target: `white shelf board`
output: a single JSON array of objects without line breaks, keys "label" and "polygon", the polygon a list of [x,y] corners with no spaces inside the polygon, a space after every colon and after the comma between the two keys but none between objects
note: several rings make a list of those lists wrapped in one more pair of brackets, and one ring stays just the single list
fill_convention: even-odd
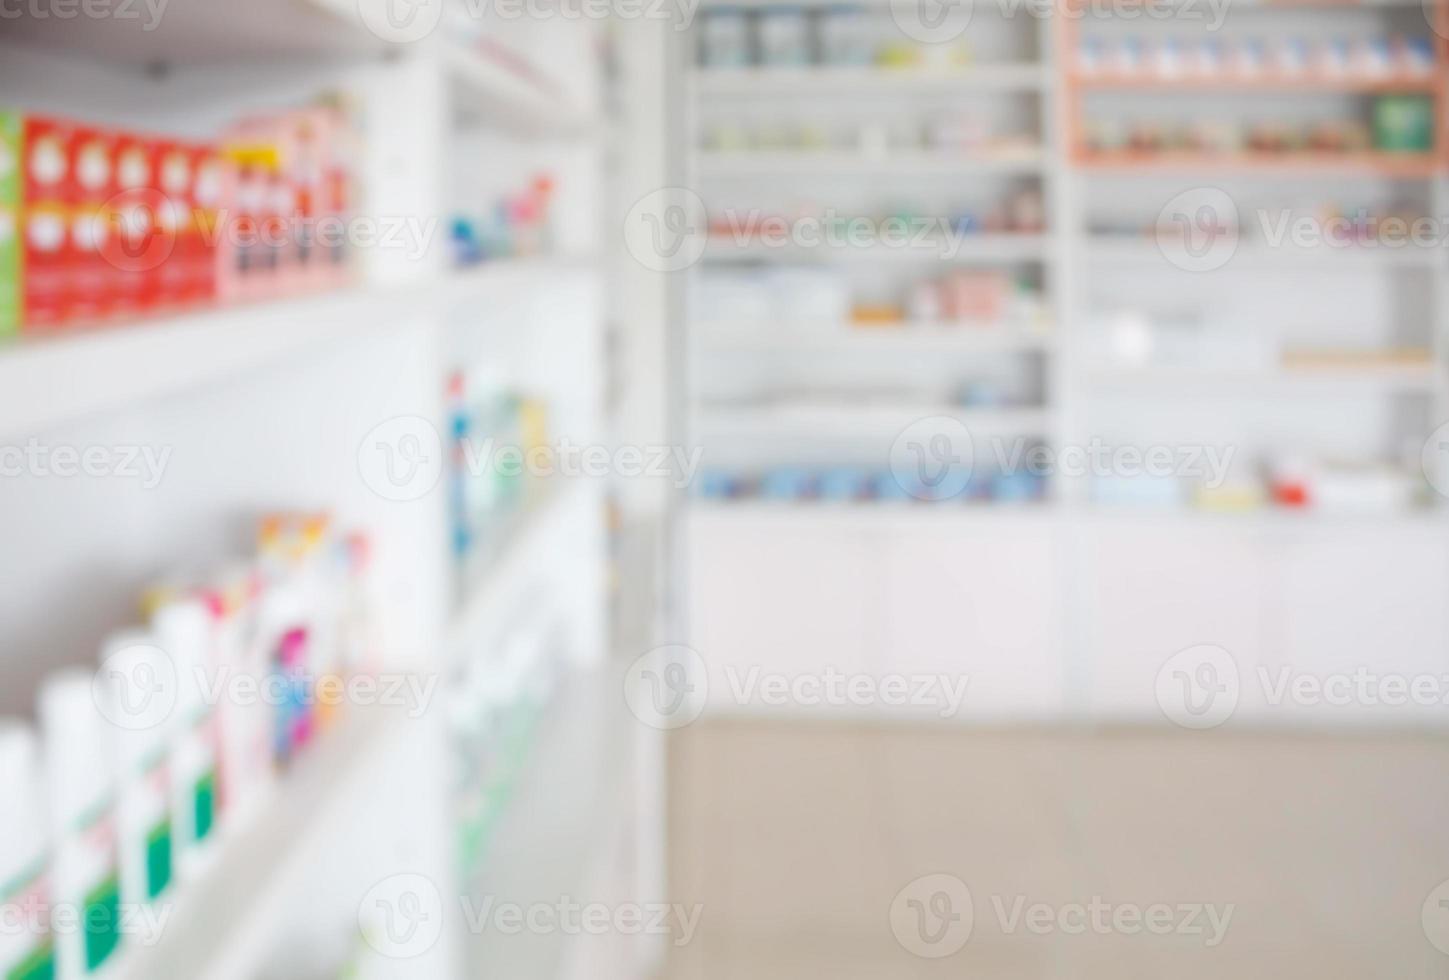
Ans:
[{"label": "white shelf board", "polygon": [[692,499],[688,506],[692,520],[748,525],[838,527],[843,531],[859,529],[937,529],[949,526],[1004,522],[1039,524],[1057,519],[1062,512],[1054,505],[1044,502],[1014,503],[969,502],[956,500],[940,501],[815,501],[717,500]]},{"label": "white shelf board", "polygon": [[542,500],[519,513],[502,536],[502,543],[483,560],[481,569],[465,586],[466,591],[451,619],[445,639],[445,648],[450,659],[483,633],[514,605],[552,564],[557,554],[563,553],[557,547],[557,538],[577,508],[596,498],[597,489],[587,481],[579,480],[560,485],[548,491]]},{"label": "white shelf board", "polygon": [[[566,680],[542,721],[519,782],[497,824],[482,869],[466,887],[476,901],[492,896],[497,902],[527,906],[536,902],[556,905],[564,896],[584,904],[609,897],[591,894],[592,881],[635,782],[631,776],[639,722],[625,710],[623,674],[611,663],[598,668],[578,670]],[[546,935],[524,931],[510,937],[490,928],[470,937],[468,958],[471,969],[486,969],[487,976],[523,978],[556,976],[569,937],[558,931]]]},{"label": "white shelf board", "polygon": [[456,270],[448,276],[440,292],[447,300],[473,304],[490,293],[511,292],[540,287],[547,288],[561,276],[591,274],[598,269],[597,259],[587,254],[527,256],[489,260]]},{"label": "white shelf board", "polygon": [[696,170],[702,178],[744,178],[789,176],[812,177],[828,175],[878,177],[952,177],[972,175],[1041,173],[1045,167],[1043,153],[1037,149],[1015,151],[954,152],[950,151],[896,151],[878,155],[846,150],[755,151],[705,150],[696,155]]},{"label": "white shelf board", "polygon": [[807,96],[837,98],[908,96],[930,93],[1041,91],[1047,87],[1049,78],[1046,68],[1039,63],[1005,64],[986,63],[962,68],[805,67],[793,68],[702,68],[695,71],[697,95],[704,97],[776,98],[783,96]]},{"label": "white shelf board", "polygon": [[[1445,267],[1445,250],[1441,248],[1363,246],[1333,247],[1328,245],[1305,247],[1286,244],[1275,245],[1264,242],[1241,242],[1221,271],[1244,271],[1294,269],[1317,270],[1343,267],[1374,269],[1441,269]],[[1084,242],[1084,256],[1088,262],[1174,269],[1165,252],[1149,237],[1134,238],[1097,235],[1087,237]]]},{"label": "white shelf board", "polygon": [[919,420],[937,418],[959,421],[974,433],[1045,435],[1049,426],[1048,411],[1042,408],[972,408],[946,404],[828,404],[785,404],[738,407],[705,404],[698,409],[698,427],[709,434],[764,439],[795,436],[801,434],[847,438],[896,434]]},{"label": "white shelf board", "polygon": [[157,945],[127,947],[117,965],[116,980],[154,980],[159,977],[245,978],[254,976],[275,951],[272,945],[286,905],[280,894],[293,872],[315,873],[320,847],[332,821],[348,819],[345,805],[359,780],[370,780],[371,792],[386,792],[375,781],[376,771],[369,763],[408,722],[403,715],[390,709],[352,709],[339,727],[325,734],[283,779],[252,822],[241,829],[223,828],[218,860],[194,881],[182,883],[168,899],[175,909]]},{"label": "white shelf board", "polygon": [[456,109],[465,120],[474,119],[501,126],[521,136],[563,138],[587,136],[596,130],[592,117],[583,107],[577,106],[545,80],[535,80],[518,73],[498,61],[455,44],[446,44],[441,48],[443,62],[455,86]]},{"label": "white shelf board", "polygon": [[415,292],[405,288],[356,287],[288,299],[203,309],[81,331],[24,337],[0,346],[0,435],[36,432],[95,413],[205,385],[302,352],[314,346],[351,337],[371,327],[388,326],[407,318]]},{"label": "white shelf board", "polygon": [[1347,528],[1402,528],[1440,531],[1449,524],[1449,508],[1426,508],[1385,513],[1286,509],[1267,507],[1238,512],[1188,508],[1097,504],[878,501],[843,502],[807,501],[722,500],[693,498],[687,504],[690,519],[755,526],[829,526],[843,529],[910,528],[932,529],[955,525],[1004,522],[1060,524],[1064,528],[1141,525],[1168,526],[1202,526],[1245,529],[1256,531],[1335,531]]},{"label": "white shelf board", "polygon": [[963,236],[955,246],[948,240],[937,236],[917,243],[914,230],[906,232],[904,243],[898,246],[879,242],[858,246],[827,241],[815,246],[795,244],[774,245],[758,241],[739,243],[730,234],[713,236],[707,245],[704,256],[707,261],[718,263],[749,263],[765,261],[797,263],[810,260],[928,262],[990,264],[1013,264],[1048,261],[1050,238],[1039,234],[1002,234],[980,233]]},{"label": "white shelf board", "polygon": [[842,323],[800,324],[737,324],[708,322],[695,325],[704,349],[713,352],[828,354],[832,353],[855,353],[879,356],[894,354],[914,356],[930,353],[944,355],[1043,350],[1053,347],[1056,339],[1050,329],[969,323],[904,323],[893,325],[855,325]]},{"label": "white shelf board", "polygon": [[[142,68],[158,64],[205,66],[251,62],[270,64],[311,60],[321,57],[351,58],[381,55],[389,45],[366,29],[355,4],[342,0],[249,0],[239,3],[187,0],[165,5],[154,19],[147,4],[110,4],[114,16],[90,17],[81,15],[80,3],[67,18],[54,11],[42,18],[27,13],[33,5],[16,5],[14,10],[23,16],[4,18],[4,34],[8,40],[105,63]],[[118,16],[123,7],[133,15]]]},{"label": "white shelf board", "polygon": [[536,289],[556,275],[594,269],[588,256],[501,259],[437,279],[396,286],[359,286],[262,302],[202,308],[52,335],[24,336],[0,345],[0,438],[37,432],[98,413],[190,390],[292,357],[317,346],[353,339],[368,330],[393,328],[411,322],[436,303],[474,303],[487,291]]},{"label": "white shelf board", "polygon": [[1219,390],[1236,394],[1269,393],[1285,390],[1299,393],[1317,388],[1325,394],[1341,394],[1347,391],[1382,391],[1388,393],[1429,393],[1443,386],[1443,380],[1429,364],[1422,365],[1367,367],[1360,369],[1336,368],[1272,368],[1261,370],[1217,369],[1190,367],[1103,368],[1087,371],[1086,380],[1096,388],[1122,388],[1137,392],[1144,388],[1165,388],[1170,392]]}]

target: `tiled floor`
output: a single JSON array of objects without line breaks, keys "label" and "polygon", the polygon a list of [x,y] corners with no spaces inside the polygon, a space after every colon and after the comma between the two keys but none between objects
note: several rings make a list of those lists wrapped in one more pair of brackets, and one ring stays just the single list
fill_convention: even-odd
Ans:
[{"label": "tiled floor", "polygon": [[[1427,895],[1449,876],[1449,740],[1410,736],[1192,735],[1142,730],[1099,733],[1002,732],[733,722],[697,725],[677,733],[671,749],[673,886],[676,900],[704,906],[697,936],[673,952],[670,980],[853,980],[857,978],[978,977],[993,980],[1116,980],[1449,978],[1449,957],[1430,944],[1421,916]],[[926,909],[963,911],[965,901],[934,906],[939,882],[905,891],[923,903],[891,917],[892,900],[915,879],[932,873],[953,876],[969,890],[972,926],[963,946],[963,918],[950,931]],[[1035,932],[1010,914],[1019,902],[1078,934],[1040,920]],[[1156,905],[1161,936],[1134,929],[1132,915]],[[1208,905],[1231,918],[1211,946]],[[1449,949],[1449,909],[1429,926]],[[934,960],[907,951],[908,944],[931,953],[959,950]]]}]

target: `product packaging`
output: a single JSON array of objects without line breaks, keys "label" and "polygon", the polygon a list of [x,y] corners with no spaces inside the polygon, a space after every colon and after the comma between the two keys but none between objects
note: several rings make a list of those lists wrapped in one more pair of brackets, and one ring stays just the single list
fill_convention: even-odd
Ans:
[{"label": "product packaging", "polygon": [[171,712],[159,710],[157,699],[174,698],[175,692],[163,667],[163,655],[152,635],[138,631],[126,631],[109,636],[102,649],[100,694],[111,699],[108,719],[113,726],[106,741],[117,773],[118,801],[116,821],[120,855],[122,901],[128,908],[139,908],[158,899],[171,884],[173,873],[173,846],[169,741]]},{"label": "product packaging", "polygon": [[158,306],[162,308],[181,308],[193,301],[191,257],[193,214],[192,205],[195,161],[188,147],[175,141],[158,141],[152,146],[150,186],[158,192],[156,209],[157,231],[165,254],[155,273],[154,287]]},{"label": "product packaging", "polygon": [[226,165],[217,149],[210,145],[192,145],[189,149],[193,177],[188,205],[190,213],[179,247],[190,271],[187,297],[198,304],[215,302],[217,294],[217,254],[221,229],[222,210],[226,201],[225,196],[230,185]]},{"label": "product packaging", "polygon": [[1420,96],[1393,95],[1380,97],[1374,102],[1373,116],[1374,144],[1378,150],[1390,152],[1423,153],[1432,150],[1434,143],[1434,114],[1433,103],[1430,99]]},{"label": "product packaging", "polygon": [[127,133],[119,135],[114,140],[116,191],[115,206],[111,217],[112,231],[117,237],[112,250],[115,260],[112,264],[116,292],[115,313],[119,316],[140,316],[157,305],[160,299],[159,278],[156,250],[169,247],[158,239],[161,234],[159,195],[151,191],[154,168],[154,145],[136,135]]},{"label": "product packaging", "polygon": [[23,206],[22,211],[24,237],[22,258],[24,301],[22,318],[26,332],[43,332],[59,328],[69,316],[73,250],[70,238],[70,216],[77,194],[70,170],[71,146],[75,135],[72,127],[58,120],[41,116],[26,116],[24,130]]},{"label": "product packaging", "polygon": [[194,874],[208,864],[216,834],[219,812],[218,778],[219,736],[216,711],[207,694],[216,691],[220,678],[213,665],[213,621],[207,607],[199,600],[182,597],[161,604],[151,619],[157,643],[173,661],[177,674],[177,699],[171,734],[171,812],[178,870],[183,877]]},{"label": "product packaging", "polygon": [[69,288],[70,301],[65,315],[69,321],[94,322],[111,315],[116,301],[116,253],[111,249],[112,220],[108,211],[118,190],[113,159],[114,136],[101,130],[77,127],[70,144],[68,167],[74,179],[74,200],[69,213],[69,236],[72,249]]},{"label": "product packaging", "polygon": [[39,742],[33,730],[18,721],[0,720],[0,906],[10,913],[6,929],[0,929],[0,978],[7,980],[47,980],[55,975],[55,942],[49,929],[52,905],[50,832],[45,806]]},{"label": "product packaging", "polygon": [[217,279],[218,296],[224,301],[238,301],[263,297],[275,290],[278,256],[268,242],[268,236],[276,233],[275,221],[268,220],[269,206],[275,197],[273,185],[278,163],[275,127],[267,119],[253,118],[238,123],[221,139],[222,153],[232,175],[231,192],[226,199],[229,207],[222,223],[218,252]]},{"label": "product packaging", "polygon": [[261,587],[254,569],[239,565],[224,570],[208,588],[204,597],[212,618],[214,667],[207,673],[218,694],[216,706],[219,741],[220,808],[229,825],[243,826],[264,802],[272,784],[270,711],[258,694],[265,679],[257,633],[257,601]]},{"label": "product packaging", "polygon": [[47,798],[54,843],[52,879],[55,909],[65,909],[78,927],[56,931],[57,980],[76,980],[103,968],[122,944],[121,901],[115,805],[115,774],[107,747],[115,730],[99,713],[93,672],[73,669],[51,676],[43,685],[38,699],[45,755]]},{"label": "product packaging", "polygon": [[22,230],[20,226],[22,209],[24,123],[19,114],[0,112],[0,341],[14,334],[20,329],[23,305],[22,284]]}]

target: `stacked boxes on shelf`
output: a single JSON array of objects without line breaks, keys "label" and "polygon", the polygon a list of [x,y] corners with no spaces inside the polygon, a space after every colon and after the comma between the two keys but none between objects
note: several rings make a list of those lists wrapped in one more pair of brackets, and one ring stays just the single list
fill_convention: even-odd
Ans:
[{"label": "stacked boxes on shelf", "polygon": [[257,116],[239,122],[223,136],[222,150],[227,166],[229,215],[220,235],[217,292],[222,301],[252,299],[336,285],[348,276],[344,221],[352,198],[350,167],[352,135],[343,116],[334,110],[320,108]]},{"label": "stacked boxes on shelf", "polygon": [[346,218],[352,199],[352,132],[344,114],[331,108],[312,108],[260,115],[231,128],[220,142],[196,142],[96,127],[42,115],[0,114],[0,334],[46,332],[73,325],[93,325],[217,302],[259,298],[335,285],[349,277]]}]

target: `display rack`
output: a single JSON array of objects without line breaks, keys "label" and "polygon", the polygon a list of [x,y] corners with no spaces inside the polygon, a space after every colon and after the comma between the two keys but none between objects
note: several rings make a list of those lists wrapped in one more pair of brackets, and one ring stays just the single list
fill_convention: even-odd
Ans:
[{"label": "display rack", "polygon": [[[853,322],[848,314],[817,320],[782,312],[753,321],[717,311],[703,298],[689,303],[691,430],[704,450],[707,465],[743,468],[755,478],[772,465],[885,466],[892,436],[920,417],[956,418],[987,430],[1049,442],[1056,423],[1055,348],[1062,228],[1048,220],[1045,232],[963,227],[948,243],[943,232],[965,187],[978,214],[1005,204],[1013,193],[1036,192],[1049,210],[1061,174],[1054,142],[1054,79],[1047,59],[1051,26],[1024,13],[995,17],[980,13],[990,36],[967,60],[952,65],[928,57],[932,45],[918,45],[919,64],[717,65],[706,62],[707,26],[689,36],[686,124],[686,179],[711,209],[809,214],[800,204],[880,216],[904,200],[919,220],[937,222],[936,233],[916,236],[908,243],[775,243],[718,220],[693,278],[697,287],[721,272],[814,269],[844,277],[858,307],[865,279],[897,304],[912,282],[962,272],[994,271],[1031,283],[1040,307],[1027,321],[1004,314],[1000,322],[932,321]],[[944,388],[969,379],[974,366],[986,364],[1024,389],[1012,405],[960,405],[936,392],[830,407],[829,400],[759,391],[759,379],[800,377],[803,388],[812,369],[864,389],[885,376],[891,386],[920,357],[931,357]],[[919,146],[929,122],[970,105],[994,131],[962,146]],[[889,2],[861,6],[863,43],[901,41]],[[829,5],[705,4],[699,17],[747,11],[824,19]],[[717,145],[720,128],[771,131],[767,146]],[[792,146],[780,145],[779,130],[834,130],[830,146],[817,134]],[[886,142],[842,135],[849,127],[892,129]]]},{"label": "display rack", "polygon": [[[1130,410],[1158,422],[1182,413],[1183,400],[1232,394],[1240,401],[1218,428],[1254,451],[1260,447],[1239,415],[1256,405],[1272,414],[1256,416],[1259,429],[1292,431],[1305,452],[1397,458],[1422,442],[1445,415],[1448,361],[1442,324],[1445,296],[1443,249],[1415,244],[1263,242],[1252,215],[1300,209],[1311,195],[1373,207],[1405,196],[1427,216],[1446,213],[1446,145],[1443,121],[1449,108],[1449,45],[1445,4],[1262,4],[1238,9],[1211,38],[1174,23],[1147,24],[1078,7],[1061,25],[1057,50],[1070,158],[1081,175],[1067,215],[1082,264],[1097,274],[1071,298],[1076,353],[1069,370],[1083,382],[1072,415],[1120,431],[1130,411],[1110,408],[1111,394],[1148,400]],[[1420,96],[1431,107],[1432,143],[1420,149],[1277,150],[1105,149],[1088,145],[1089,118],[1117,129],[1143,117],[1155,121],[1167,105],[1188,123],[1244,117],[1302,127],[1326,118],[1360,116],[1379,96]],[[1140,302],[1147,311],[1192,302],[1256,320],[1255,329],[1288,348],[1282,331],[1296,327],[1296,342],[1363,349],[1364,357],[1333,364],[1176,364],[1104,365],[1087,350],[1109,295],[1123,308]],[[1178,193],[1227,192],[1241,213],[1229,217],[1236,240],[1231,258],[1218,268],[1185,271],[1171,260],[1180,249],[1152,224],[1161,218],[1132,210],[1146,186],[1164,203]],[[1276,57],[1293,45],[1327,50],[1346,34],[1350,60],[1331,71],[1319,65],[1316,52],[1293,75],[1267,66],[1249,73],[1230,54],[1256,43]],[[1361,429],[1334,434],[1308,417],[1334,403],[1337,394],[1379,418],[1387,433],[1376,446],[1365,446]],[[1374,36],[1388,53],[1391,37],[1419,37],[1435,60],[1415,71],[1359,64]],[[1084,71],[1085,52],[1183,43],[1189,48],[1166,68],[1148,57],[1132,72],[1103,63]],[[1416,296],[1402,305],[1384,297],[1370,313],[1316,302],[1330,278],[1343,275],[1366,296]],[[1385,347],[1417,347],[1423,356],[1414,363],[1381,364],[1367,355]],[[1131,287],[1155,269],[1183,291]],[[1222,56],[1210,69],[1191,61],[1194,43]],[[1103,235],[1094,225],[1141,228],[1139,235]],[[1070,495],[1077,503],[1091,499],[1092,488],[1079,484]],[[1331,322],[1337,316],[1361,317],[1356,331]],[[1215,289],[1244,301],[1215,300],[1204,291]],[[1289,394],[1297,401],[1262,404]],[[1317,315],[1325,330],[1307,329]]]},{"label": "display rack", "polygon": [[[709,668],[714,711],[756,711],[728,697],[731,670],[966,673],[972,681],[960,723],[1038,720],[1161,723],[1154,677],[1167,656],[1198,643],[1218,643],[1233,652],[1244,684],[1236,724],[1311,723],[1306,714],[1272,710],[1250,687],[1258,666],[1322,672],[1361,662],[1407,675],[1442,671],[1449,619],[1434,596],[1449,587],[1442,499],[1418,473],[1420,447],[1449,413],[1444,248],[1356,242],[1332,247],[1238,234],[1217,269],[1200,269],[1154,226],[1176,194],[1219,188],[1245,209],[1396,205],[1402,197],[1431,218],[1449,213],[1445,131],[1449,25],[1444,3],[1267,2],[1235,5],[1219,29],[1126,6],[1041,20],[1040,65],[982,66],[993,95],[1040,114],[1041,149],[1014,179],[1041,174],[1050,232],[1038,239],[972,238],[953,263],[1040,263],[1052,310],[1047,329],[899,324],[848,326],[841,317],[712,315],[713,298],[689,305],[687,403],[708,463],[728,469],[780,466],[787,477],[763,499],[720,480],[690,500],[684,512],[685,631]],[[874,469],[886,468],[892,435],[873,374],[939,376],[948,364],[980,362],[1020,343],[1042,351],[1044,401],[1029,420],[1052,450],[1106,443],[1230,447],[1240,454],[1231,479],[1250,483],[1273,451],[1399,463],[1418,487],[1412,505],[1318,509],[1179,494],[1170,505],[1150,493],[1112,498],[1093,475],[1053,468],[1042,506],[976,500],[886,502],[810,491],[800,473],[828,468],[849,436],[874,438]],[[841,102],[867,98],[851,78],[892,72],[740,67],[696,71],[682,142],[691,186],[705,199],[743,187],[757,201],[802,186],[811,201],[904,185],[908,201],[955,177],[962,192],[1012,173],[990,153],[962,154],[958,171],[939,151],[821,147]],[[1246,117],[1308,124],[1364,116],[1383,95],[1429,99],[1435,136],[1428,147],[1246,150],[1090,145],[1088,116],[1114,124]],[[1192,58],[1265,33],[1274,40],[1423,38],[1434,60],[1413,70],[1207,73]],[[935,261],[906,249],[778,248],[711,241],[701,268],[786,264],[847,268],[853,282]],[[1215,357],[1180,346],[1175,358],[1103,357],[1122,313],[1133,343],[1145,328],[1179,327],[1176,338],[1238,343]],[[1132,72],[1104,60],[1086,71],[1077,56],[1083,36],[1175,45],[1179,58],[1162,69],[1146,55]],[[818,376],[836,383],[835,401],[799,406],[773,394],[779,379]],[[1336,723],[1440,724],[1427,713],[1340,712]],[[779,145],[796,105],[824,120],[796,150]],[[920,74],[904,69],[876,91],[913,90],[895,106],[902,115],[926,97]],[[747,94],[765,91],[754,107],[767,145],[745,146]],[[946,404],[904,399],[895,433]],[[965,421],[980,453],[994,442],[989,413]],[[965,38],[989,38],[990,8],[975,5]],[[701,123],[723,116],[729,127],[722,145],[708,145]],[[951,83],[952,100],[971,99],[970,70]],[[832,374],[820,366],[848,357],[855,374]],[[865,5],[878,19],[899,8],[886,1]],[[745,8],[765,13],[784,5],[760,0]],[[812,713],[797,706],[771,709],[801,719]],[[764,393],[759,407],[740,408],[749,393]],[[689,39],[690,64],[703,40]]]},{"label": "display rack", "polygon": [[[94,662],[99,637],[133,620],[133,598],[167,568],[211,566],[236,548],[236,526],[264,508],[291,505],[326,509],[374,538],[388,640],[385,670],[441,678],[437,703],[415,717],[361,711],[323,737],[246,825],[224,827],[215,862],[172,892],[175,914],[157,943],[124,951],[116,975],[256,978],[302,947],[350,934],[356,944],[361,899],[392,873],[423,874],[452,902],[464,894],[454,844],[456,690],[450,687],[461,661],[490,657],[545,589],[550,628],[582,677],[606,652],[603,486],[560,483],[460,593],[452,557],[445,481],[413,501],[386,501],[368,486],[357,459],[367,434],[390,419],[411,418],[449,432],[443,390],[450,372],[485,363],[508,371],[556,409],[550,435],[586,445],[604,440],[598,208],[600,137],[606,132],[594,25],[544,18],[543,30],[510,33],[502,22],[469,23],[469,35],[454,38],[447,25],[414,43],[390,43],[369,30],[360,5],[340,0],[179,5],[152,32],[125,18],[8,19],[0,81],[10,108],[207,139],[240,114],[309,102],[319,92],[343,92],[365,124],[356,160],[364,215],[412,215],[435,229],[411,255],[360,248],[355,281],[324,292],[187,310],[15,341],[0,348],[0,429],[9,442],[166,445],[176,467],[152,493],[20,479],[0,485],[14,531],[3,569],[14,648],[45,652],[6,661],[7,711],[27,711],[35,678],[55,667]],[[452,215],[500,191],[486,180],[527,180],[535,168],[561,171],[573,160],[552,240],[523,254],[456,268],[448,239]],[[441,978],[491,971],[451,915],[440,943],[394,964],[389,975]],[[101,567],[82,615],[65,614],[72,583]],[[578,683],[579,697],[602,698],[601,686]],[[46,634],[43,648],[23,639]]]}]

